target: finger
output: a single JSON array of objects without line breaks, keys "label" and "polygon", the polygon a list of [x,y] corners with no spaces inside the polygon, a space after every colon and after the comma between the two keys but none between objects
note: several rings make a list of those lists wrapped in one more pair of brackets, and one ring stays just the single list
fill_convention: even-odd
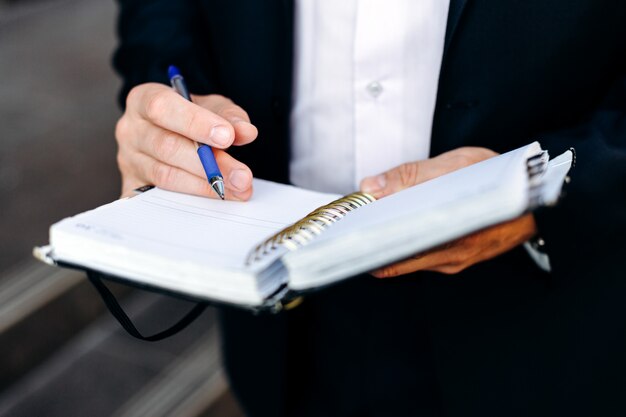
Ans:
[{"label": "finger", "polygon": [[372,273],[375,277],[386,278],[401,275],[421,270],[425,270],[451,274],[457,273],[474,264],[491,259],[515,247],[531,238],[537,232],[533,214],[527,214],[516,219],[491,227],[456,240],[429,252],[415,256],[405,261],[390,265]]},{"label": "finger", "polygon": [[232,192],[236,194],[238,199],[243,200],[243,196],[247,196],[246,200],[252,195],[253,177],[251,170],[244,164],[234,158],[226,152],[215,148],[213,151],[216,158],[216,161],[223,175],[225,188],[227,192]]},{"label": "finger", "polygon": [[146,180],[139,179],[142,177],[127,175],[122,175],[122,182],[121,193],[120,198],[125,198],[133,196],[136,194],[134,190],[135,190],[147,184]]},{"label": "finger", "polygon": [[420,161],[405,163],[382,174],[372,177],[367,177],[362,181],[360,186],[361,190],[373,195],[377,198],[381,198],[386,196],[445,174],[453,170],[453,161],[448,158],[437,159],[433,158]]},{"label": "finger", "polygon": [[205,175],[201,162],[197,154],[195,142],[177,133],[146,123],[146,125],[143,129],[144,134],[141,136],[134,136],[132,140],[134,149],[152,158],[162,162],[185,170],[197,176],[201,177]]},{"label": "finger", "polygon": [[140,117],[164,129],[177,133],[190,139],[220,148],[225,148],[231,145],[234,139],[234,128],[228,121],[216,114],[200,106],[185,99],[170,88],[164,85],[152,83],[143,85],[132,90],[128,98],[128,103]]},{"label": "finger", "polygon": [[375,198],[380,198],[397,192],[412,186],[419,184],[446,174],[462,167],[465,160],[461,161],[460,156],[450,155],[442,155],[438,157],[420,161],[405,163],[382,174],[372,177],[365,178],[361,183],[360,187],[362,191],[372,194]]},{"label": "finger", "polygon": [[403,164],[386,172],[376,176],[363,179],[360,185],[361,190],[370,194],[377,198],[380,198],[392,194],[401,190],[417,184],[421,182],[420,175],[423,164],[428,163],[428,160]]},{"label": "finger", "polygon": [[481,161],[499,155],[491,149],[480,147],[468,147],[462,147],[449,151],[443,153],[432,159],[440,159],[455,160],[454,166],[461,167],[468,166]]},{"label": "finger", "polygon": [[404,261],[389,265],[372,274],[377,277],[384,278],[393,277],[419,271],[431,271],[449,274],[455,274],[474,264],[490,259],[520,243],[510,244],[504,244],[501,238],[496,235],[501,233],[502,226],[495,226],[447,243],[427,252],[412,257]]},{"label": "finger", "polygon": [[[144,184],[151,184],[163,189],[172,191],[214,198],[218,198],[205,176],[197,176],[183,169],[164,163],[144,154],[138,153],[134,157],[134,163],[138,166],[142,167],[142,176],[144,179]],[[229,186],[229,182],[225,181],[225,199],[243,201],[250,199],[253,190],[251,185],[244,190],[240,191]]]},{"label": "finger", "polygon": [[470,147],[462,147],[439,155],[436,157],[420,161],[405,163],[386,172],[379,175],[363,179],[360,185],[360,189],[365,192],[372,194],[375,198],[380,198],[446,174],[496,155],[496,153],[486,148]]},{"label": "finger", "polygon": [[221,117],[230,122],[234,129],[235,133],[235,138],[233,144],[238,146],[247,144],[255,140],[258,135],[258,129],[251,123],[247,112],[227,98],[220,95],[213,94],[205,96],[193,96],[194,102],[203,107],[210,110]]},{"label": "finger", "polygon": [[456,264],[456,262],[451,262],[452,257],[456,258],[450,249],[443,249],[412,257],[410,259],[389,265],[372,272],[371,274],[378,278],[389,278],[424,270],[432,270],[440,266],[450,264]]},{"label": "finger", "polygon": [[[146,137],[142,139],[136,139],[135,148],[154,159],[164,163],[184,170],[198,177],[206,178],[206,174],[197,153],[196,145],[190,140],[178,134],[155,127],[150,127],[147,131]],[[252,174],[249,168],[222,150],[213,147],[213,153],[224,179],[225,188],[240,195],[248,193],[252,186]]]},{"label": "finger", "polygon": [[238,146],[248,144],[252,142],[257,138],[258,134],[258,129],[252,124],[248,122],[242,120],[240,121],[231,122],[235,132],[235,137],[233,145]]}]

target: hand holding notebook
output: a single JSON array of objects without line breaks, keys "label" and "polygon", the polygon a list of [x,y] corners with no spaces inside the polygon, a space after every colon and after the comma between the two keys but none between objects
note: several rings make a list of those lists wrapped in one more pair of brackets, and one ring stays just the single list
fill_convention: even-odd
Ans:
[{"label": "hand holding notebook", "polygon": [[[497,225],[416,255],[406,260],[389,265],[371,273],[378,278],[388,278],[424,270],[450,274],[459,272],[476,263],[490,259],[509,250],[533,237],[537,232],[533,214],[527,214],[517,219]],[[365,178],[360,185],[361,190],[371,194],[378,199],[418,184],[498,155],[490,149],[478,147],[461,147],[428,159],[403,164],[377,176]]]},{"label": "hand holding notebook", "polygon": [[398,261],[490,226],[514,219],[537,206],[555,204],[574,157],[569,151],[550,161],[537,142],[511,152],[503,154],[401,191],[379,200],[359,192],[339,199],[336,195],[315,192],[261,180],[255,180],[255,194],[249,202],[219,201],[154,189],[132,198],[118,201],[64,220],[51,226],[50,245],[35,249],[38,257],[52,263],[98,271],[128,282],[194,297],[253,307],[274,307],[287,297]]}]

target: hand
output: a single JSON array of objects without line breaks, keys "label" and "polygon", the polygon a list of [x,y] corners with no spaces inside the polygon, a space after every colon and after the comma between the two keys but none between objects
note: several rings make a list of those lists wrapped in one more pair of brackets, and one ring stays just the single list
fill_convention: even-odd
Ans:
[{"label": "hand", "polygon": [[[527,214],[517,219],[488,228],[398,263],[390,265],[373,272],[372,275],[381,278],[393,277],[421,270],[433,271],[448,274],[455,274],[479,262],[490,259],[507,251],[528,240],[536,234],[536,225],[532,214]],[[453,150],[427,160],[404,164],[378,176],[365,178],[361,183],[361,190],[373,194],[377,199],[392,194],[403,189],[437,177],[496,155],[493,151],[483,148],[465,147]]]},{"label": "hand", "polygon": [[117,124],[115,134],[118,144],[117,160],[122,177],[122,196],[131,195],[134,189],[148,183],[169,190],[216,198],[208,182],[193,141],[204,143],[212,146],[218,164],[223,175],[227,199],[248,200],[252,194],[252,172],[247,166],[228,155],[223,149],[233,145],[242,145],[252,142],[257,136],[257,128],[252,125],[246,112],[227,98],[219,95],[193,96],[193,103],[186,100],[166,85],[150,83],[137,86],[128,94],[125,112]]}]

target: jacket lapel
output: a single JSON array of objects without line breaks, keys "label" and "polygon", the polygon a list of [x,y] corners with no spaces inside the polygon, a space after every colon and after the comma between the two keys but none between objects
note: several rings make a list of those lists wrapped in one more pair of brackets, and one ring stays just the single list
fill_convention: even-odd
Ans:
[{"label": "jacket lapel", "polygon": [[444,56],[446,55],[456,30],[462,14],[464,10],[466,5],[469,0],[450,0],[448,18],[445,38],[444,49]]}]

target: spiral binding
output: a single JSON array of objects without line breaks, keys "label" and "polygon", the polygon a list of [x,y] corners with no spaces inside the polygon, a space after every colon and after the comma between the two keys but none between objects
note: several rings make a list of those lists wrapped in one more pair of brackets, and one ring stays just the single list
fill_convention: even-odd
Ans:
[{"label": "spiral binding", "polygon": [[341,219],[351,211],[377,200],[372,195],[362,192],[355,192],[318,208],[301,219],[297,222],[283,229],[254,248],[250,253],[245,263],[249,264],[262,258],[280,247],[284,247],[291,251],[307,244],[331,225]]},{"label": "spiral binding", "polygon": [[548,166],[549,158],[548,152],[544,150],[540,153],[527,159],[527,170],[529,181],[529,209],[531,210],[542,205],[543,201],[542,187],[543,185],[542,178]]}]

